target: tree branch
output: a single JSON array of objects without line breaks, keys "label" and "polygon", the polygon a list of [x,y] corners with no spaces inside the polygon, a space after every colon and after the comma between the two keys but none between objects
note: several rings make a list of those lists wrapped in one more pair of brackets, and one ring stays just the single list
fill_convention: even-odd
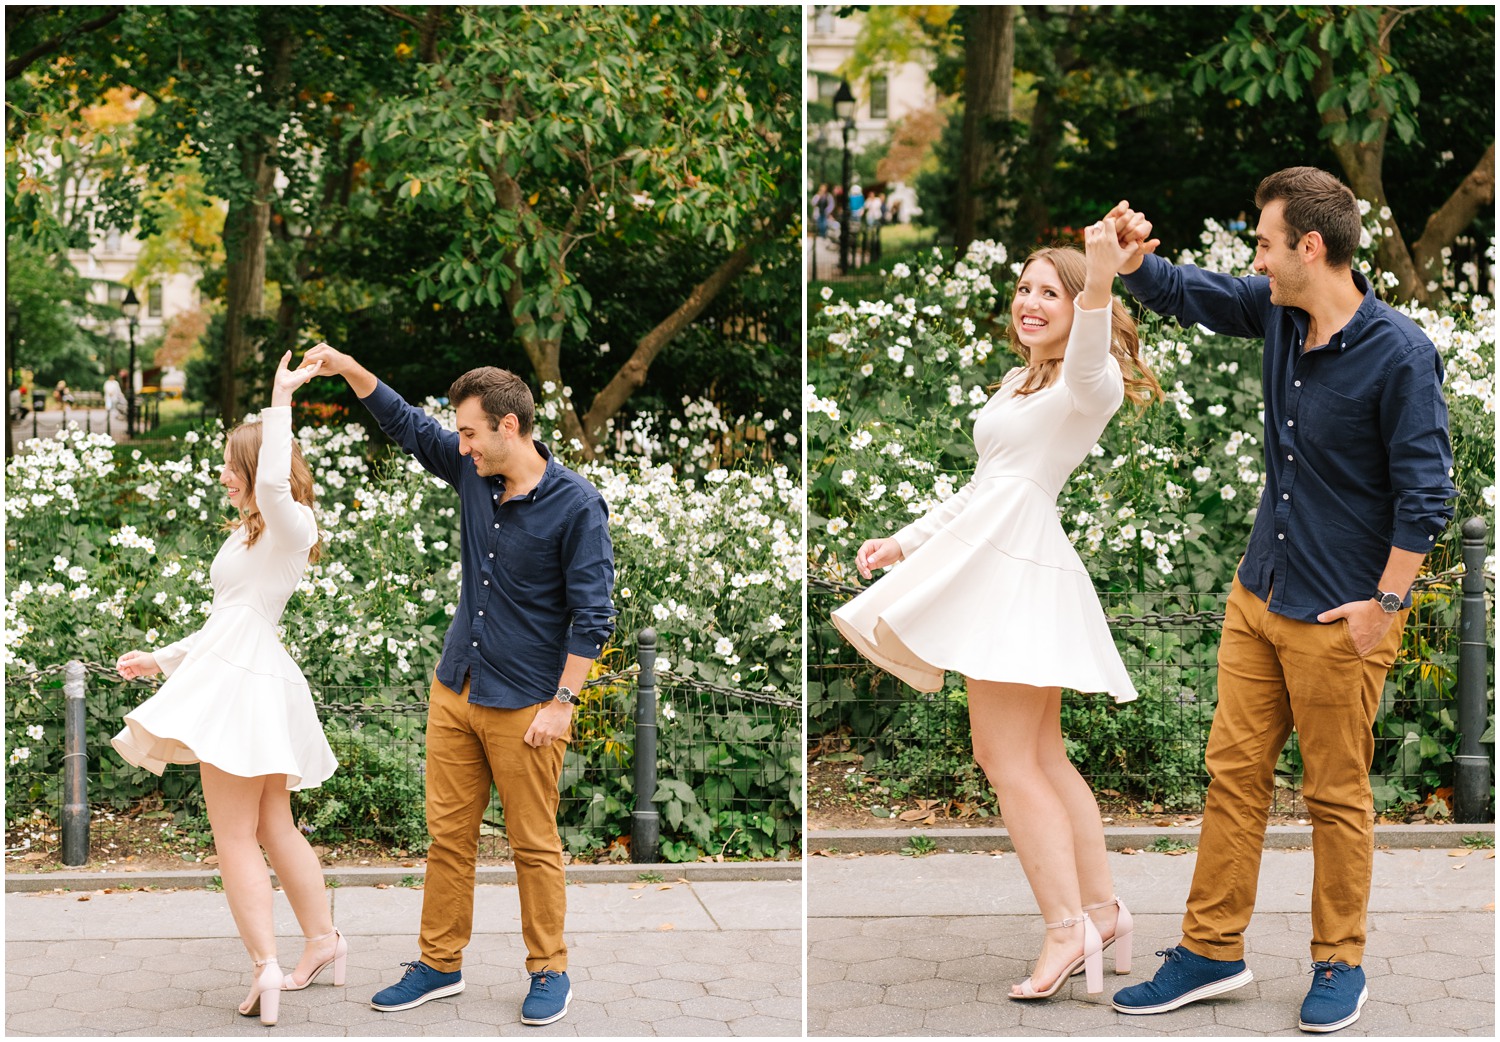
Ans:
[{"label": "tree branch", "polygon": [[[41,43],[16,59],[7,62],[5,78],[7,82],[19,76],[32,64],[44,57],[59,50],[76,36],[95,31],[108,25],[120,17],[124,13],[125,7],[111,7],[106,14],[92,20],[84,22]],[[11,31],[10,20],[7,19],[7,34]]]},{"label": "tree branch", "polygon": [[1455,240],[1482,210],[1492,206],[1495,199],[1495,145],[1492,141],[1480,160],[1454,192],[1428,220],[1421,237],[1412,248],[1414,263],[1423,280],[1432,280],[1442,266],[1441,251]]}]

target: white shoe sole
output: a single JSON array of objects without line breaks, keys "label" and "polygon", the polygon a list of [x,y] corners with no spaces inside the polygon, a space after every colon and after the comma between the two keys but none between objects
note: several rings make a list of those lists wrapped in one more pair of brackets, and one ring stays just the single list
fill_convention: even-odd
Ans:
[{"label": "white shoe sole", "polygon": [[529,1019],[522,1015],[521,1022],[523,1025],[534,1026],[544,1026],[550,1024],[559,1020],[566,1015],[571,999],[571,987],[564,1001],[563,1008],[559,1012],[552,1016],[545,1019]]},{"label": "white shoe sole", "polygon": [[1342,1020],[1335,1023],[1322,1025],[1311,1025],[1299,1020],[1299,1027],[1302,1031],[1310,1033],[1329,1033],[1339,1030],[1352,1024],[1360,1018],[1362,1007],[1368,999],[1368,988],[1364,987],[1358,999],[1355,1011],[1349,1016]]},{"label": "white shoe sole", "polygon": [[373,1009],[383,1012],[395,1012],[414,1008],[430,1000],[458,994],[464,990],[466,984],[462,979],[453,984],[434,989],[409,1002],[396,1005],[379,1005],[372,999],[370,1004]]},{"label": "white shoe sole", "polygon": [[1148,1007],[1127,1007],[1116,1003],[1112,1003],[1114,1009],[1120,1013],[1131,1014],[1153,1014],[1171,1011],[1193,1002],[1227,993],[1251,983],[1253,979],[1253,972],[1248,968],[1232,976],[1200,987],[1184,994],[1168,1002]]}]

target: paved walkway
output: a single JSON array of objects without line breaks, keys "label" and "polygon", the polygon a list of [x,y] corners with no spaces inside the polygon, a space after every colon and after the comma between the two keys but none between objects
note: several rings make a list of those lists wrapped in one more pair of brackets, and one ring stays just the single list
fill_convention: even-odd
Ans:
[{"label": "paved walkway", "polygon": [[[1116,1014],[1108,1000],[1117,989],[1151,978],[1160,962],[1152,952],[1177,942],[1195,854],[1110,853],[1116,886],[1135,914],[1134,973],[1116,978],[1106,954],[1105,993],[1088,997],[1081,978],[1051,1001],[1024,1003],[1007,1000],[1008,985],[1025,977],[1041,943],[1041,922],[1014,853],[942,853],[916,858],[885,854],[808,859],[808,1032],[814,1036],[927,1035],[1066,1035],[1104,1037],[1135,1035],[1298,1035],[1297,1014],[1310,982],[1308,950],[1312,858],[1309,850],[1268,850],[1263,856],[1258,908],[1247,938],[1254,983],[1227,995],[1153,1017]],[[1378,850],[1365,966],[1371,995],[1360,1020],[1339,1035],[1495,1037],[1495,865],[1491,851]]]},{"label": "paved walkway", "polygon": [[[518,1009],[527,989],[516,887],[484,884],[477,891],[474,938],[466,953],[465,992],[403,1012],[381,1014],[368,1006],[370,995],[400,978],[402,961],[415,958],[421,891],[396,887],[345,886],[330,892],[336,921],[351,943],[346,987],[329,987],[330,973],[307,990],[283,996],[278,1027],[268,1029],[234,1011],[251,983],[250,967],[222,894],[204,890],[6,894],[6,1034],[11,1035],[130,1035],[461,1036],[465,1035],[614,1036],[800,1036],[802,1032],[801,881],[674,882],[668,867],[666,883],[573,883],[569,885],[568,941],[574,997],[566,1018],[544,1028],[521,1026]],[[291,969],[301,949],[299,932],[284,897],[277,892],[276,920],[284,968]]]},{"label": "paved walkway", "polygon": [[[117,416],[110,417],[102,407],[93,409],[69,409],[66,415],[67,423],[81,429],[101,434],[108,433],[118,444],[127,440],[125,421]],[[55,410],[46,410],[34,415],[28,414],[25,419],[12,425],[12,434],[17,451],[21,450],[24,442],[35,437],[46,439],[52,438],[63,425],[63,412]]]}]

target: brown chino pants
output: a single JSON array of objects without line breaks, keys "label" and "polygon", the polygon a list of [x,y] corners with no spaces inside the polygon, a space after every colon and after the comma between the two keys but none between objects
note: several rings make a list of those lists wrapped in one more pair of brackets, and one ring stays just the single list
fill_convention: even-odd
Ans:
[{"label": "brown chino pants", "polygon": [[541,705],[512,710],[470,705],[468,678],[457,694],[434,678],[431,686],[426,741],[426,816],[432,843],[428,853],[420,932],[421,961],[441,972],[459,971],[472,930],[478,840],[492,782],[497,790],[517,874],[527,971],[567,970],[567,952],[563,937],[566,901],[562,846],[557,828],[558,786],[567,744],[562,738],[539,750],[526,744],[523,739]]},{"label": "brown chino pants", "polygon": [[1295,725],[1304,766],[1304,798],[1313,826],[1314,876],[1312,890],[1312,960],[1361,965],[1366,935],[1366,916],[1373,861],[1374,813],[1368,774],[1374,753],[1373,725],[1387,674],[1397,654],[1408,611],[1403,609],[1382,642],[1365,658],[1356,653],[1345,619],[1326,624],[1297,621],[1274,613],[1236,579],[1229,598],[1218,657],[1218,699],[1205,758],[1211,779],[1181,945],[1201,956],[1223,962],[1243,959],[1245,931],[1253,910],[1277,759]]}]

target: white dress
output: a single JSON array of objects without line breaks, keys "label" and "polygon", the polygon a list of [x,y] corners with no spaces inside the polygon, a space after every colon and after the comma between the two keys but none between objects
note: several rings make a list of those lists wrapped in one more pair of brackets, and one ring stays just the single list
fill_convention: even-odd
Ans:
[{"label": "white dress", "polygon": [[1011,372],[983,409],[973,428],[979,462],[972,480],[948,500],[894,535],[905,558],[872,586],[832,613],[836,627],[865,657],[920,691],[938,692],[949,669],[968,678],[1111,694],[1120,703],[1138,697],[1111,636],[1092,581],[1061,525],[1055,504],[1062,487],[1096,442],[1123,400],[1124,384],[1119,365],[1109,352],[1110,309],[1083,310],[1075,302],[1074,320],[1059,379],[1046,390],[1015,398],[1019,370]]},{"label": "white dress", "polygon": [[313,510],[293,498],[290,485],[291,407],[269,407],[262,411],[263,437],[257,468],[254,498],[266,525],[254,546],[248,546],[243,525],[225,540],[209,569],[215,595],[211,615],[201,630],[152,653],[168,678],[151,698],[128,714],[112,745],[126,761],[160,775],[167,764],[206,762],[230,774],[246,777],[285,773],[289,790],[317,787],[338,767],[320,724],[306,680],[277,637],[277,624],[307,566],[309,553],[318,536]]}]

